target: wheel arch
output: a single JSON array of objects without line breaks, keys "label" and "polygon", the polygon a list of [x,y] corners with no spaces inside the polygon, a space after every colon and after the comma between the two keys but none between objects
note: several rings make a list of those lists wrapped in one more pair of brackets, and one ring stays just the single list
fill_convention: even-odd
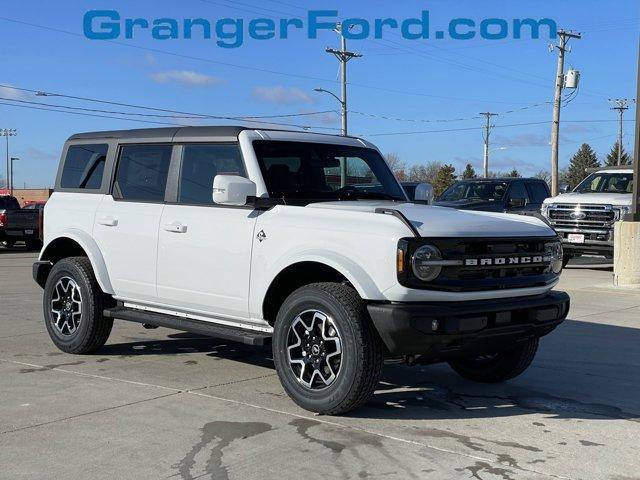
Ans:
[{"label": "wheel arch", "polygon": [[[73,256],[86,256],[90,262],[97,281],[103,292],[109,294],[113,294],[114,292],[103,255],[95,240],[86,233],[78,230],[67,230],[59,234],[55,237],[49,240],[42,250],[39,259],[41,261],[47,261],[53,264],[62,259]],[[37,280],[42,287],[45,283],[49,272],[47,269]]]},{"label": "wheel arch", "polygon": [[309,284],[321,282],[333,282],[351,285],[362,298],[370,298],[376,294],[373,282],[367,277],[365,282],[359,281],[353,272],[341,265],[326,258],[312,258],[297,259],[282,268],[273,278],[265,292],[262,303],[262,318],[273,325],[281,304],[296,289]]}]

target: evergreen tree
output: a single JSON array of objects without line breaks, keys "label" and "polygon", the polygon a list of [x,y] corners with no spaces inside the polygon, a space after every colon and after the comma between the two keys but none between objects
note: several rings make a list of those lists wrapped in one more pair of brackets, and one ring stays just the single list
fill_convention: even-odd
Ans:
[{"label": "evergreen tree", "polygon": [[[611,152],[606,156],[606,166],[614,166],[618,165],[618,147],[619,143],[617,140],[612,148]],[[620,165],[630,165],[632,162],[629,154],[625,151],[624,146],[622,146],[621,153],[621,160]]]},{"label": "evergreen tree", "polygon": [[510,177],[516,178],[521,177],[521,176],[516,168],[514,167],[508,174],[507,176]]},{"label": "evergreen tree", "polygon": [[475,170],[471,164],[467,164],[462,176],[463,179],[472,179],[477,178],[477,175]]},{"label": "evergreen tree", "polygon": [[433,183],[434,191],[436,197],[441,195],[447,188],[455,182],[455,168],[450,164],[446,164],[441,167],[438,171],[436,175]]},{"label": "evergreen tree", "polygon": [[596,168],[601,166],[594,151],[587,143],[581,145],[581,146],[571,159],[567,175],[567,183],[573,188],[576,186],[588,175],[585,170],[588,168]]}]

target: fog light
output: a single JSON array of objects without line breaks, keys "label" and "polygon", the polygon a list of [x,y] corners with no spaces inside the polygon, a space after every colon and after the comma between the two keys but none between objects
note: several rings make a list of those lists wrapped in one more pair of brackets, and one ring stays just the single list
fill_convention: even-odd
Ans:
[{"label": "fog light", "polygon": [[435,320],[432,320],[431,327],[433,331],[437,331],[439,327],[439,321],[437,319],[433,319]]}]

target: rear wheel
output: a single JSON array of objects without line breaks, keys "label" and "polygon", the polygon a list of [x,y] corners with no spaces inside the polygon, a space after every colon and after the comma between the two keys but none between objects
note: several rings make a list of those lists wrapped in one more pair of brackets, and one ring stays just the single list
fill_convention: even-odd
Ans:
[{"label": "rear wheel", "polygon": [[485,383],[498,383],[516,377],[525,371],[529,366],[533,360],[537,351],[539,340],[538,338],[534,338],[509,350],[494,354],[471,357],[452,361],[448,364],[460,375],[469,380]]},{"label": "rear wheel", "polygon": [[373,393],[378,382],[383,363],[383,344],[369,319],[364,302],[352,287],[334,283],[317,283],[299,288],[285,300],[277,316],[273,340],[273,352],[276,369],[283,386],[291,398],[301,407],[314,412],[333,415],[347,412],[364,404]]},{"label": "rear wheel", "polygon": [[103,311],[106,305],[110,300],[102,291],[97,282],[88,258],[84,257],[70,257],[59,261],[53,267],[47,279],[44,290],[44,314],[46,327],[53,342],[59,349],[67,353],[80,354],[91,353],[104,345],[109,337],[114,320],[103,317]]}]

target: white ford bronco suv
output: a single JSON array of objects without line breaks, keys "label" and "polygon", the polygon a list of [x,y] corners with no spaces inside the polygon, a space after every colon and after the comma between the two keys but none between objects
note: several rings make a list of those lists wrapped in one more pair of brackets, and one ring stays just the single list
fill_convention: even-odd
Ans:
[{"label": "white ford bronco suv", "polygon": [[70,136],[64,147],[54,192],[46,207],[43,250],[33,268],[34,279],[44,288],[44,318],[50,337],[60,350],[81,355],[98,350],[108,339],[114,319],[138,322],[148,327],[161,326],[259,345],[271,342],[276,370],[286,392],[304,409],[327,414],[344,413],[365,403],[376,387],[385,357],[405,357],[409,363],[447,362],[464,378],[484,382],[499,382],[520,374],[531,364],[540,339],[563,321],[569,310],[569,295],[553,290],[562,269],[562,246],[554,230],[537,218],[485,212],[471,212],[411,203],[375,146],[358,138],[226,126],[222,127],[186,127],[89,133]]}]

